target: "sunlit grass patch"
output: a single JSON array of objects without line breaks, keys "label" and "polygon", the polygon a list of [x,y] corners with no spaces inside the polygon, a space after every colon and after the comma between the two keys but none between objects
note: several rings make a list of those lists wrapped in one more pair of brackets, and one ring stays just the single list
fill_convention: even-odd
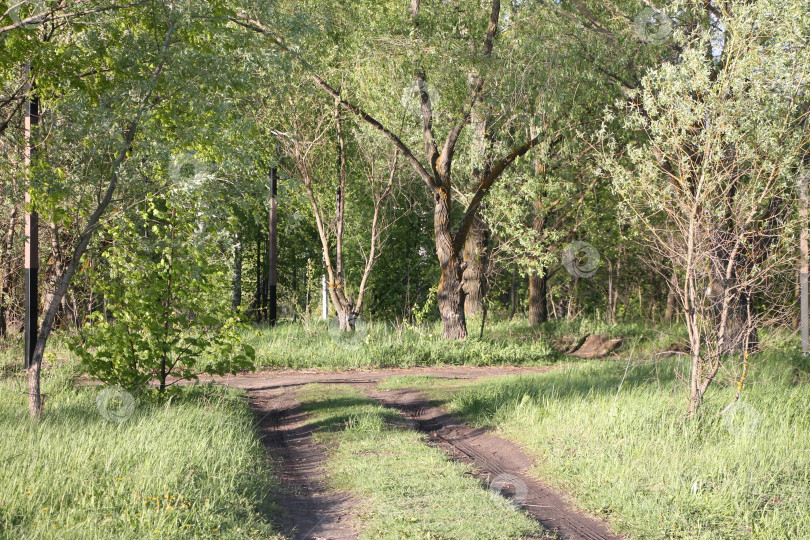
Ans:
[{"label": "sunlit grass patch", "polygon": [[710,394],[699,419],[685,420],[686,395],[673,373],[678,360],[666,360],[654,365],[631,367],[625,378],[626,363],[600,361],[543,374],[484,380],[463,384],[466,388],[450,396],[439,387],[428,392],[474,425],[495,427],[538,457],[535,473],[546,481],[571,493],[579,505],[608,519],[640,538],[810,538],[810,386],[796,381],[790,358],[776,354],[759,360],[738,404],[722,417],[717,414],[733,399],[735,387],[718,385]]},{"label": "sunlit grass patch", "polygon": [[0,538],[278,538],[270,521],[275,513],[273,467],[253,427],[253,416],[239,392],[214,386],[187,388],[167,402],[144,401],[136,396],[131,413],[106,419],[97,403],[100,388],[90,387],[74,389],[68,377],[47,376],[45,380],[46,406],[44,418],[36,425],[28,418],[22,384],[17,379],[0,384],[0,459],[4,464],[0,472]]},{"label": "sunlit grass patch", "polygon": [[405,368],[421,366],[460,365],[476,366],[495,365],[548,365],[558,358],[548,341],[539,336],[534,339],[521,341],[490,337],[478,338],[471,328],[471,337],[461,342],[443,340],[439,323],[420,328],[395,326],[382,322],[368,324],[365,337],[357,336],[345,341],[335,340],[326,322],[318,321],[307,325],[292,323],[281,324],[276,327],[260,327],[246,333],[244,338],[256,351],[256,363],[258,367],[302,369],[311,368],[334,369]]},{"label": "sunlit grass patch", "polygon": [[330,456],[325,466],[331,486],[354,493],[362,503],[357,522],[364,538],[415,538],[496,539],[519,538],[538,532],[538,525],[500,496],[491,494],[483,484],[468,474],[468,466],[447,459],[443,452],[426,444],[422,436],[406,427],[399,414],[366,398],[355,388],[312,385],[302,389],[303,409],[312,414],[311,421],[319,427],[315,437],[330,448]]}]

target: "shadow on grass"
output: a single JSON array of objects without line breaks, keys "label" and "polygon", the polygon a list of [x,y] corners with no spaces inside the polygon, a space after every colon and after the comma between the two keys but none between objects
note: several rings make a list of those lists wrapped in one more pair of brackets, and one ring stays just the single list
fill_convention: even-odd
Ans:
[{"label": "shadow on grass", "polygon": [[561,371],[501,378],[494,380],[482,381],[450,398],[457,412],[466,418],[480,420],[492,418],[500,408],[514,405],[528,399],[537,402],[571,403],[598,397],[611,396],[650,384],[657,384],[662,388],[669,387],[676,383],[675,368],[680,363],[677,358],[668,358],[663,360],[634,365],[618,360],[592,361],[585,365],[580,365]]},{"label": "shadow on grass", "polygon": [[381,427],[383,422],[394,422],[400,417],[396,412],[383,407],[362,396],[353,397],[349,395],[327,396],[319,395],[316,400],[304,402],[301,407],[304,413],[314,415],[307,423],[307,428],[315,432],[328,433],[341,432],[350,427],[355,427],[359,423],[374,417],[376,427]]}]

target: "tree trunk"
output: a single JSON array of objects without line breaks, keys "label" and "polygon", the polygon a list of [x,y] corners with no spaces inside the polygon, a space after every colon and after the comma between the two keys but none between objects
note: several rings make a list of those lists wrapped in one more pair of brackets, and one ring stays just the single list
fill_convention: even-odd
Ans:
[{"label": "tree trunk", "polygon": [[758,349],[759,341],[755,307],[749,291],[742,291],[735,296],[729,309],[727,327],[722,350],[722,354],[753,353]]},{"label": "tree trunk", "polygon": [[453,239],[449,229],[450,209],[450,194],[444,185],[438,191],[435,196],[434,219],[434,229],[436,248],[441,271],[441,275],[437,293],[437,302],[443,325],[443,335],[445,339],[461,340],[467,337],[466,319],[464,308],[466,294],[462,286],[463,278],[463,270],[461,258],[453,246]]},{"label": "tree trunk", "polygon": [[262,302],[264,297],[263,290],[263,276],[262,251],[261,232],[256,237],[256,289],[254,299],[254,303],[256,318],[256,322],[262,322],[263,308]]},{"label": "tree trunk", "polygon": [[[50,276],[44,288],[46,292],[44,296],[42,305],[46,306],[50,304],[54,296],[54,293],[58,285],[59,277],[63,274],[66,263],[60,240],[58,226],[53,221],[48,225],[50,236],[52,254],[51,255],[53,262],[49,272]],[[56,324],[58,328],[61,322]],[[57,312],[58,317],[60,312]]]},{"label": "tree trunk", "polygon": [[[152,105],[152,92],[150,89],[142,100],[135,116],[127,125],[124,135],[123,145],[116,158],[111,165],[109,183],[103,196],[90,216],[86,226],[79,237],[71,258],[58,282],[59,284],[54,294],[52,301],[47,307],[40,326],[27,374],[29,398],[29,412],[32,418],[39,418],[42,413],[42,399],[40,383],[42,361],[45,349],[53,327],[59,305],[66,294],[82,257],[85,252],[102,216],[111,202],[117,186],[119,169],[126,160],[129,153],[142,115],[147,105]],[[173,23],[169,28],[163,43],[162,56],[152,74],[152,79],[156,82],[161,75],[175,26]]]},{"label": "tree trunk", "polygon": [[355,328],[355,323],[357,319],[357,314],[352,310],[351,306],[347,305],[340,306],[335,303],[335,307],[339,325],[339,329],[344,332],[352,332]]},{"label": "tree trunk", "polygon": [[463,287],[466,295],[465,310],[467,316],[475,315],[483,312],[483,304],[486,293],[486,280],[487,252],[489,240],[489,229],[480,216],[476,216],[465,243],[464,254],[464,260],[466,267],[463,272]]},{"label": "tree trunk", "polygon": [[810,354],[810,301],[808,287],[808,275],[810,271],[810,246],[808,246],[808,218],[810,218],[810,202],[808,198],[808,178],[810,174],[804,174],[799,183],[800,191],[799,195],[800,201],[799,209],[800,227],[800,236],[799,249],[800,253],[799,266],[799,283],[798,290],[800,298],[799,320],[802,351],[804,355]]},{"label": "tree trunk", "polygon": [[546,274],[546,269],[542,269],[542,276],[538,273],[532,273],[529,278],[529,293],[530,297],[529,314],[529,324],[534,326],[548,321],[547,286],[548,278]]},{"label": "tree trunk", "polygon": [[512,320],[515,315],[517,307],[517,276],[518,272],[516,267],[512,273],[511,285],[510,290],[510,314],[509,319]]},{"label": "tree trunk", "polygon": [[677,282],[677,273],[673,270],[668,286],[668,291],[666,303],[666,308],[664,316],[664,322],[668,324],[672,322],[675,310],[676,302],[676,294],[675,285]]},{"label": "tree trunk", "polygon": [[236,242],[234,250],[234,273],[233,284],[232,307],[232,312],[237,312],[241,306],[242,302],[242,280],[243,258],[243,253],[242,248],[241,237],[238,233],[236,237]]}]

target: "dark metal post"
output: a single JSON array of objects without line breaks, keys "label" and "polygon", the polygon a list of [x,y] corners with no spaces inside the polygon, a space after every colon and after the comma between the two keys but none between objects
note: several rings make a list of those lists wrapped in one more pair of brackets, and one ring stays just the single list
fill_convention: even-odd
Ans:
[{"label": "dark metal post", "polygon": [[277,265],[278,253],[277,208],[277,183],[278,177],[277,168],[273,167],[270,171],[270,184],[271,191],[269,223],[269,274],[268,278],[269,298],[269,306],[268,321],[271,326],[275,325],[277,321]]},{"label": "dark metal post", "polygon": [[[25,197],[25,233],[26,237],[24,249],[25,255],[24,267],[25,271],[25,322],[25,365],[27,370],[31,365],[38,334],[39,301],[38,292],[39,248],[38,221],[38,214],[31,209],[30,183],[31,179],[31,166],[35,151],[33,139],[33,131],[39,123],[39,100],[34,94],[34,85],[30,82],[26,101],[25,112],[24,132],[25,138],[25,164],[28,175],[29,186],[26,190]],[[30,64],[27,71],[30,78]]]}]

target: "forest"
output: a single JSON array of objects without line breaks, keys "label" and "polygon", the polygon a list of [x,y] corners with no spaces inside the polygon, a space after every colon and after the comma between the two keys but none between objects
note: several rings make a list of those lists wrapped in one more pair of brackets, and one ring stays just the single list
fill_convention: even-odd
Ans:
[{"label": "forest", "polygon": [[810,222],[810,4],[805,0],[252,0],[0,0],[0,430],[0,538],[810,538]]}]

